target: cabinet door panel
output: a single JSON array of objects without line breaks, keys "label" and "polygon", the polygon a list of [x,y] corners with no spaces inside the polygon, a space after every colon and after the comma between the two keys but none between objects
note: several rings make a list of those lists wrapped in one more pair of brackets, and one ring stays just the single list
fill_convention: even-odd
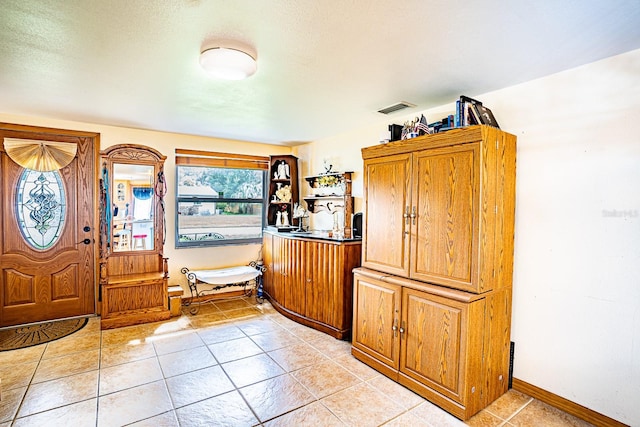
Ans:
[{"label": "cabinet door panel", "polygon": [[437,391],[457,401],[461,401],[461,394],[463,389],[464,371],[463,355],[466,349],[465,341],[467,315],[468,309],[467,304],[446,299],[411,289],[403,288],[402,325],[404,329],[402,336],[400,371],[425,384]]},{"label": "cabinet door panel", "polygon": [[410,162],[410,155],[406,154],[377,159],[367,160],[364,165],[364,189],[365,211],[363,229],[363,266],[398,275],[407,276],[409,271],[408,236],[404,234],[408,229],[408,218],[403,217],[409,208]]},{"label": "cabinet door panel", "polygon": [[427,150],[414,154],[413,167],[413,187],[412,202],[416,209],[417,217],[411,228],[412,252],[410,277],[416,279],[465,290],[477,291],[478,285],[477,245],[478,216],[479,143],[473,143],[451,148]]},{"label": "cabinet door panel", "polygon": [[263,274],[263,286],[264,290],[268,295],[273,296],[274,294],[274,271],[273,248],[273,239],[272,235],[263,232],[263,243],[262,247],[263,255],[263,260],[266,270]]},{"label": "cabinet door panel", "polygon": [[291,239],[283,239],[286,250],[286,257],[282,258],[282,262],[285,267],[284,291],[284,307],[297,313],[305,313],[305,283],[303,280],[303,264],[304,258],[303,245],[303,241]]},{"label": "cabinet door panel", "polygon": [[396,370],[399,368],[399,333],[393,330],[394,326],[399,327],[401,287],[389,284],[373,279],[363,277],[356,275],[354,286],[354,318],[352,343],[354,347],[368,354]]},{"label": "cabinet door panel", "polygon": [[283,240],[279,239],[273,239],[273,244],[272,248],[273,252],[272,257],[272,262],[273,272],[271,276],[273,280],[273,283],[270,290],[270,296],[277,301],[283,301],[284,297],[284,276],[282,260],[284,256],[287,256]]},{"label": "cabinet door panel", "polygon": [[324,244],[317,242],[307,242],[305,245],[304,280],[306,297],[305,316],[309,318],[319,320],[324,310],[324,302],[326,298],[325,291],[322,285],[326,279],[327,258],[325,251],[327,249]]},{"label": "cabinet door panel", "polygon": [[305,275],[304,280],[306,288],[306,316],[321,323],[333,326],[341,326],[341,319],[337,319],[341,312],[340,308],[344,301],[343,289],[344,283],[342,276],[344,261],[342,254],[344,249],[337,245],[319,242],[307,242],[305,246]]}]

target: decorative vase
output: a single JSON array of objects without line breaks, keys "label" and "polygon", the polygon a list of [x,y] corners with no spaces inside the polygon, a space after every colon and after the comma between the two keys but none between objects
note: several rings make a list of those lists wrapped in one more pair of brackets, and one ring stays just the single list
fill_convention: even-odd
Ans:
[{"label": "decorative vase", "polygon": [[282,226],[282,215],[280,211],[279,210],[276,214],[276,222],[275,224],[277,227]]},{"label": "decorative vase", "polygon": [[290,226],[288,214],[288,212],[284,211],[282,214],[281,219],[282,217],[282,225],[283,227],[287,227]]}]

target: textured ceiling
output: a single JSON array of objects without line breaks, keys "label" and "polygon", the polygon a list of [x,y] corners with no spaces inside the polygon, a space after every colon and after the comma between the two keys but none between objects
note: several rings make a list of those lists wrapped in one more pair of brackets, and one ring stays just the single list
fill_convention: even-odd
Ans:
[{"label": "textured ceiling", "polygon": [[[537,78],[640,47],[640,2],[636,0],[540,0],[533,2],[496,0],[473,1],[451,0],[233,0],[2,0],[0,11],[0,112],[280,144],[294,144],[321,138],[380,121],[393,122],[392,117],[382,116],[377,110],[403,100],[416,104],[416,111],[454,101],[461,94],[472,96]],[[210,39],[232,39],[254,47],[258,57],[258,73],[244,81],[218,81],[208,78],[198,65],[199,48]]]}]

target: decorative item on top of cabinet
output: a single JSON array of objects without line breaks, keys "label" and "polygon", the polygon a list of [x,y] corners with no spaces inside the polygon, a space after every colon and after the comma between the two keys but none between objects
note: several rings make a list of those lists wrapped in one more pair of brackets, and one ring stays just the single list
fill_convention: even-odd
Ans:
[{"label": "decorative item on top of cabinet", "polygon": [[364,210],[362,268],[355,270],[354,293],[353,356],[462,419],[468,419],[507,391],[509,372],[515,193],[516,137],[489,126],[481,125],[364,148]]},{"label": "decorative item on top of cabinet", "polygon": [[334,231],[343,232],[346,238],[352,238],[351,221],[354,202],[351,194],[352,182],[352,172],[329,172],[327,173],[305,177],[309,187],[309,193],[303,197],[308,207],[309,213],[314,213],[325,212],[334,216]]},{"label": "decorative item on top of cabinet", "polygon": [[297,157],[290,155],[279,155],[277,156],[270,156],[270,162],[268,192],[268,206],[266,212],[266,222],[267,226],[273,227],[281,231],[289,231],[297,227],[297,220],[293,215],[293,207],[298,201],[298,174]]}]

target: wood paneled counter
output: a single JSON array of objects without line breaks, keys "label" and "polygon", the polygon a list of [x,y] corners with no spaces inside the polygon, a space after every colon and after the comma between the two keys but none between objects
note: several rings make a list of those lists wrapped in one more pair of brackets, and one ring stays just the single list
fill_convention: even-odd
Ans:
[{"label": "wood paneled counter", "polygon": [[352,321],[352,291],[353,277],[352,270],[360,265],[361,255],[361,241],[357,239],[334,240],[329,238],[305,237],[288,233],[281,233],[265,230],[263,234],[263,258],[267,270],[264,274],[264,292],[276,310],[290,319],[324,332],[339,339],[350,339]]}]

